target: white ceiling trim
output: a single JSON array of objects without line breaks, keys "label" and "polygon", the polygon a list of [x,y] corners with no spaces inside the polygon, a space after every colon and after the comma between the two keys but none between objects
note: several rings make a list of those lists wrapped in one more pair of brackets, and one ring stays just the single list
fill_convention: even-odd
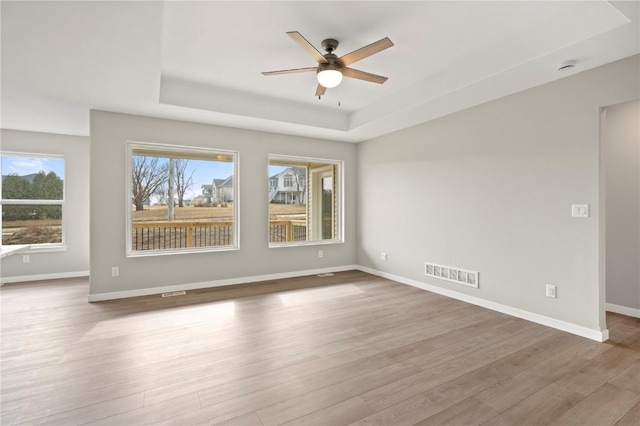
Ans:
[{"label": "white ceiling trim", "polygon": [[[431,1],[405,2],[331,2],[331,13],[326,13],[327,2],[1,2],[2,128],[82,135],[89,135],[89,109],[96,109],[356,143],[640,53],[640,1],[560,1],[473,2]],[[314,97],[314,73],[265,77],[259,72],[275,69],[313,66],[313,61],[284,34],[297,29],[318,48],[323,37],[338,37],[340,55],[389,35],[395,46],[356,64],[356,68],[390,77],[383,86],[347,78],[337,89],[330,89],[321,101]],[[554,65],[570,58],[578,63],[572,71],[558,72]]]}]

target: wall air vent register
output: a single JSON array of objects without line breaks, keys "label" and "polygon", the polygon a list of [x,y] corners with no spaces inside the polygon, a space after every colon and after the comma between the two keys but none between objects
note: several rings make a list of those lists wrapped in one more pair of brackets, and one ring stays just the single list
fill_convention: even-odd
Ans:
[{"label": "wall air vent register", "polygon": [[425,262],[425,275],[436,278],[449,281],[471,287],[478,288],[479,286],[479,272],[464,269]]}]

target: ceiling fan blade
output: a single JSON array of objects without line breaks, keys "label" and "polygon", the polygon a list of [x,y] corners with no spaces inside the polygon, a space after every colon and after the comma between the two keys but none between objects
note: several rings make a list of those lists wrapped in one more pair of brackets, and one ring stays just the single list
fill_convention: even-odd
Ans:
[{"label": "ceiling fan blade", "polygon": [[296,73],[309,72],[313,71],[317,71],[317,67],[309,67],[305,68],[302,68],[283,70],[264,72],[261,73],[266,76],[273,75],[287,74]]},{"label": "ceiling fan blade", "polygon": [[346,67],[341,69],[343,76],[362,80],[377,83],[382,84],[388,80],[388,78],[383,76],[378,75],[369,73],[362,71]]},{"label": "ceiling fan blade", "polygon": [[324,95],[327,89],[323,86],[319,84],[318,83],[317,89],[315,95],[317,97]]},{"label": "ceiling fan blade", "polygon": [[291,31],[286,33],[301,47],[319,63],[323,64],[328,62],[324,56],[310,43],[297,31]]},{"label": "ceiling fan blade", "polygon": [[387,36],[385,38],[354,51],[346,54],[345,54],[336,61],[342,65],[347,66],[395,45],[393,43]]}]

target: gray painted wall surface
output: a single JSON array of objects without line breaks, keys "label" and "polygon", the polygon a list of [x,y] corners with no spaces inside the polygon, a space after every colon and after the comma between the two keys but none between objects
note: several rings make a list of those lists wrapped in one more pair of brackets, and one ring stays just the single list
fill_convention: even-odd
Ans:
[{"label": "gray painted wall surface", "polygon": [[20,255],[3,258],[1,262],[1,275],[3,279],[14,277],[23,277],[41,275],[77,273],[89,270],[89,153],[90,149],[89,138],[75,136],[8,130],[2,129],[0,134],[1,140],[1,150],[6,151],[39,154],[63,154],[65,161],[65,206],[63,218],[67,251],[30,254],[30,263],[24,265]]},{"label": "gray painted wall surface", "polygon": [[[358,236],[357,263],[361,265],[596,330],[604,330],[604,303],[599,277],[599,141],[600,107],[639,98],[639,57],[635,56],[366,142],[358,144]],[[475,289],[424,276],[423,265],[425,261],[480,271],[480,289]],[[571,218],[571,203],[587,203],[592,210],[589,219]],[[558,287],[557,299],[545,298],[545,284],[554,284]],[[379,260],[382,251],[388,253],[388,262]]]},{"label": "gray painted wall surface", "polygon": [[603,124],[603,151],[605,159],[606,207],[606,303],[634,309],[640,309],[640,102],[631,102],[609,107],[605,110],[606,117]]},{"label": "gray painted wall surface", "polygon": [[[211,281],[351,265],[355,263],[355,145],[349,144],[176,121],[96,111],[91,111],[91,294],[96,294]],[[240,151],[240,250],[232,251],[131,258],[125,258],[125,218],[126,198],[129,192],[125,185],[126,141],[152,142],[190,146],[219,148]],[[282,154],[343,160],[345,179],[345,243],[305,247],[268,248],[267,238],[268,196],[267,168],[268,154]],[[111,278],[111,266],[120,266],[120,277]],[[324,258],[318,258],[318,249],[324,250]]]}]

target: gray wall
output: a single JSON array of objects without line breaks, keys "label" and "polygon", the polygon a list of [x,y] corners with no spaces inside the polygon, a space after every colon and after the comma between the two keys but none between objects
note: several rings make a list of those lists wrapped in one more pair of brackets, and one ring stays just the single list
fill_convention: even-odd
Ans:
[{"label": "gray wall", "polygon": [[[256,276],[336,267],[355,264],[355,145],[349,144],[176,121],[96,111],[91,111],[91,295]],[[125,145],[127,141],[152,142],[236,150],[240,152],[240,251],[199,253],[131,258],[125,258],[125,210],[126,206],[125,170],[126,158]],[[268,154],[283,154],[344,160],[345,190],[345,243],[305,247],[268,248],[267,235],[268,202],[267,168]],[[120,277],[111,278],[111,266],[120,266]],[[324,250],[324,258],[318,258],[318,249]]]},{"label": "gray wall", "polygon": [[89,155],[90,147],[89,138],[83,137],[11,130],[2,129],[0,134],[2,151],[7,151],[40,154],[63,154],[65,161],[65,206],[63,218],[67,251],[61,251],[30,254],[30,263],[24,265],[20,255],[3,258],[1,262],[1,276],[3,282],[22,281],[29,279],[55,278],[57,274],[72,275],[85,275],[89,268]]},{"label": "gray wall", "polygon": [[[604,295],[600,296],[599,263],[599,107],[639,98],[639,57],[635,56],[366,142],[358,144],[358,236],[357,263],[364,266],[595,330],[604,330]],[[424,261],[480,271],[480,289],[475,289],[423,276]],[[586,219],[570,218],[572,203],[589,203],[592,215]],[[559,290],[557,299],[545,298],[545,284],[555,284]],[[388,253],[388,262],[379,260],[382,251]]]},{"label": "gray wall", "polygon": [[605,163],[606,201],[606,297],[607,303],[640,311],[640,102],[635,101],[605,108],[603,124],[603,134],[602,149]]}]

